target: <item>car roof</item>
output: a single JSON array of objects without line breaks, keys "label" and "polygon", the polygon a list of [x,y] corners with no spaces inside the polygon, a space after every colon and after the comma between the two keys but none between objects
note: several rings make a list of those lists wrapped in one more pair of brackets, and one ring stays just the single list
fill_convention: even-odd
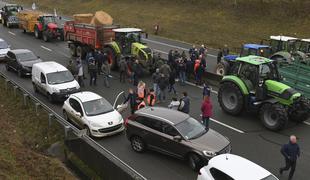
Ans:
[{"label": "car roof", "polygon": [[115,32],[125,33],[134,32],[141,32],[142,30],[138,28],[117,28],[112,30]]},{"label": "car roof", "polygon": [[271,46],[256,44],[244,44],[244,48],[254,49],[267,48]]},{"label": "car roof", "polygon": [[222,154],[217,156],[216,156],[209,160],[208,165],[209,167],[213,167],[223,172],[228,175],[234,179],[241,180],[250,180],[248,179],[255,180],[260,180],[270,175],[271,175],[271,173],[262,167],[244,158],[237,155],[229,154]]},{"label": "car roof", "polygon": [[190,117],[189,115],[182,112],[178,111],[163,107],[145,107],[135,112],[136,115],[149,116],[153,117],[157,119],[163,120],[173,125],[177,124],[181,122]]},{"label": "car roof", "polygon": [[48,62],[44,62],[36,63],[32,66],[35,67],[37,67],[43,69],[44,69],[45,74],[46,73],[49,73],[63,71],[67,71],[68,69],[62,65],[56,62],[52,61],[46,61]]},{"label": "car roof", "polygon": [[33,52],[27,49],[13,49],[15,50],[11,50],[9,51],[15,54],[19,54]]},{"label": "car roof", "polygon": [[255,65],[259,65],[267,63],[272,62],[272,60],[267,58],[258,56],[250,55],[251,56],[239,57],[235,60],[240,61],[247,63]]},{"label": "car roof", "polygon": [[99,99],[104,98],[99,95],[95,93],[88,91],[83,91],[81,92],[75,93],[70,96],[73,96],[79,99],[82,103],[85,102],[86,102]]},{"label": "car roof", "polygon": [[287,41],[292,40],[297,40],[298,38],[286,36],[280,36],[282,35],[278,36],[270,36],[270,39],[275,40]]}]

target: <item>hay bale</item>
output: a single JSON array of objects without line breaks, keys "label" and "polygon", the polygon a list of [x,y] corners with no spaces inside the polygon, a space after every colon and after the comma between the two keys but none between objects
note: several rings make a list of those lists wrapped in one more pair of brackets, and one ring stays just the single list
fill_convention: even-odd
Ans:
[{"label": "hay bale", "polygon": [[94,16],[92,13],[87,13],[89,14],[75,14],[73,15],[74,19],[75,22],[78,23],[83,23],[90,24]]},{"label": "hay bale", "polygon": [[17,17],[21,20],[32,21],[37,21],[37,18],[41,15],[43,15],[43,12],[38,11],[34,11],[24,10],[26,11],[21,11],[17,13]]},{"label": "hay bale", "polygon": [[113,23],[113,18],[107,13],[103,11],[97,11],[92,19],[91,24],[94,25],[112,25]]}]

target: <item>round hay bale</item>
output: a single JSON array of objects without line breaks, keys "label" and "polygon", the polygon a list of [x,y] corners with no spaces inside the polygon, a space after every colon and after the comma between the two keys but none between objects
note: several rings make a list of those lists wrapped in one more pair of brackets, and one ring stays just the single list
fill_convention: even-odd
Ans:
[{"label": "round hay bale", "polygon": [[74,19],[75,22],[78,23],[83,23],[90,24],[92,20],[94,15],[91,13],[87,13],[89,14],[75,14],[73,15]]},{"label": "round hay bale", "polygon": [[97,11],[92,19],[91,24],[94,25],[112,25],[113,23],[113,18],[107,13],[103,11]]}]

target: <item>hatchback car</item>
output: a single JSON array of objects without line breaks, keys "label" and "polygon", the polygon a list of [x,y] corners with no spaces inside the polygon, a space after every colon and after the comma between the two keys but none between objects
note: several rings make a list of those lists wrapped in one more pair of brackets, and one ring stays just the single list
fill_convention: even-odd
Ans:
[{"label": "hatchback car", "polygon": [[31,51],[26,49],[14,49],[16,50],[11,50],[7,52],[6,59],[6,67],[7,71],[13,70],[13,71],[17,72],[19,77],[25,76],[30,76],[32,71],[32,68],[33,64],[38,63],[43,61]]},{"label": "hatchback car", "polygon": [[68,99],[64,103],[63,108],[63,112],[64,118],[68,120],[74,124],[79,127],[87,130],[87,135],[95,137],[102,137],[116,134],[122,132],[124,129],[124,125],[123,119],[120,113],[105,99],[97,94],[92,92],[84,91],[86,92],[81,92],[70,95]]},{"label": "hatchback car", "polygon": [[134,151],[138,152],[142,152],[147,148],[182,159],[188,160],[189,164],[192,169],[197,170],[205,164],[213,157],[219,154],[231,152],[231,148],[230,141],[225,137],[211,129],[207,129],[197,120],[184,113],[166,108],[158,107],[146,107],[135,112],[135,114],[126,119],[125,123],[126,129],[126,135]]},{"label": "hatchback car", "polygon": [[6,60],[5,59],[5,57],[7,53],[10,49],[10,47],[5,40],[4,40],[0,38],[0,61]]},{"label": "hatchback car", "polygon": [[280,180],[265,169],[254,163],[242,157],[236,155],[230,154],[223,154],[217,156],[213,158],[209,161],[208,165],[200,169],[199,174],[197,180]]}]

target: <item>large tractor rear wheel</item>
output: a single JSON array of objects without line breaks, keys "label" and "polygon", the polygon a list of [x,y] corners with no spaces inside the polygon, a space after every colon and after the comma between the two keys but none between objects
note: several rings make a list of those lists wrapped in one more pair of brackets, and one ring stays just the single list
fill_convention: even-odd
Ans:
[{"label": "large tractor rear wheel", "polygon": [[244,105],[244,98],[242,93],[239,88],[235,83],[231,82],[225,82],[221,84],[220,87],[218,94],[218,101],[221,107],[225,112],[233,115],[237,115],[241,113],[243,109]]},{"label": "large tractor rear wheel", "polygon": [[105,47],[104,50],[104,52],[106,52],[108,57],[108,61],[112,70],[116,70],[117,68],[117,55],[115,51],[110,47]]},{"label": "large tractor rear wheel", "polygon": [[275,104],[269,103],[265,103],[260,109],[259,115],[262,122],[265,127],[270,130],[275,131],[281,130],[285,128],[288,122],[288,118],[287,109],[282,105],[277,103]]},{"label": "large tractor rear wheel", "polygon": [[223,76],[227,74],[229,70],[230,66],[228,62],[224,61],[221,61],[221,62],[217,64],[215,71],[216,74],[219,75]]}]

